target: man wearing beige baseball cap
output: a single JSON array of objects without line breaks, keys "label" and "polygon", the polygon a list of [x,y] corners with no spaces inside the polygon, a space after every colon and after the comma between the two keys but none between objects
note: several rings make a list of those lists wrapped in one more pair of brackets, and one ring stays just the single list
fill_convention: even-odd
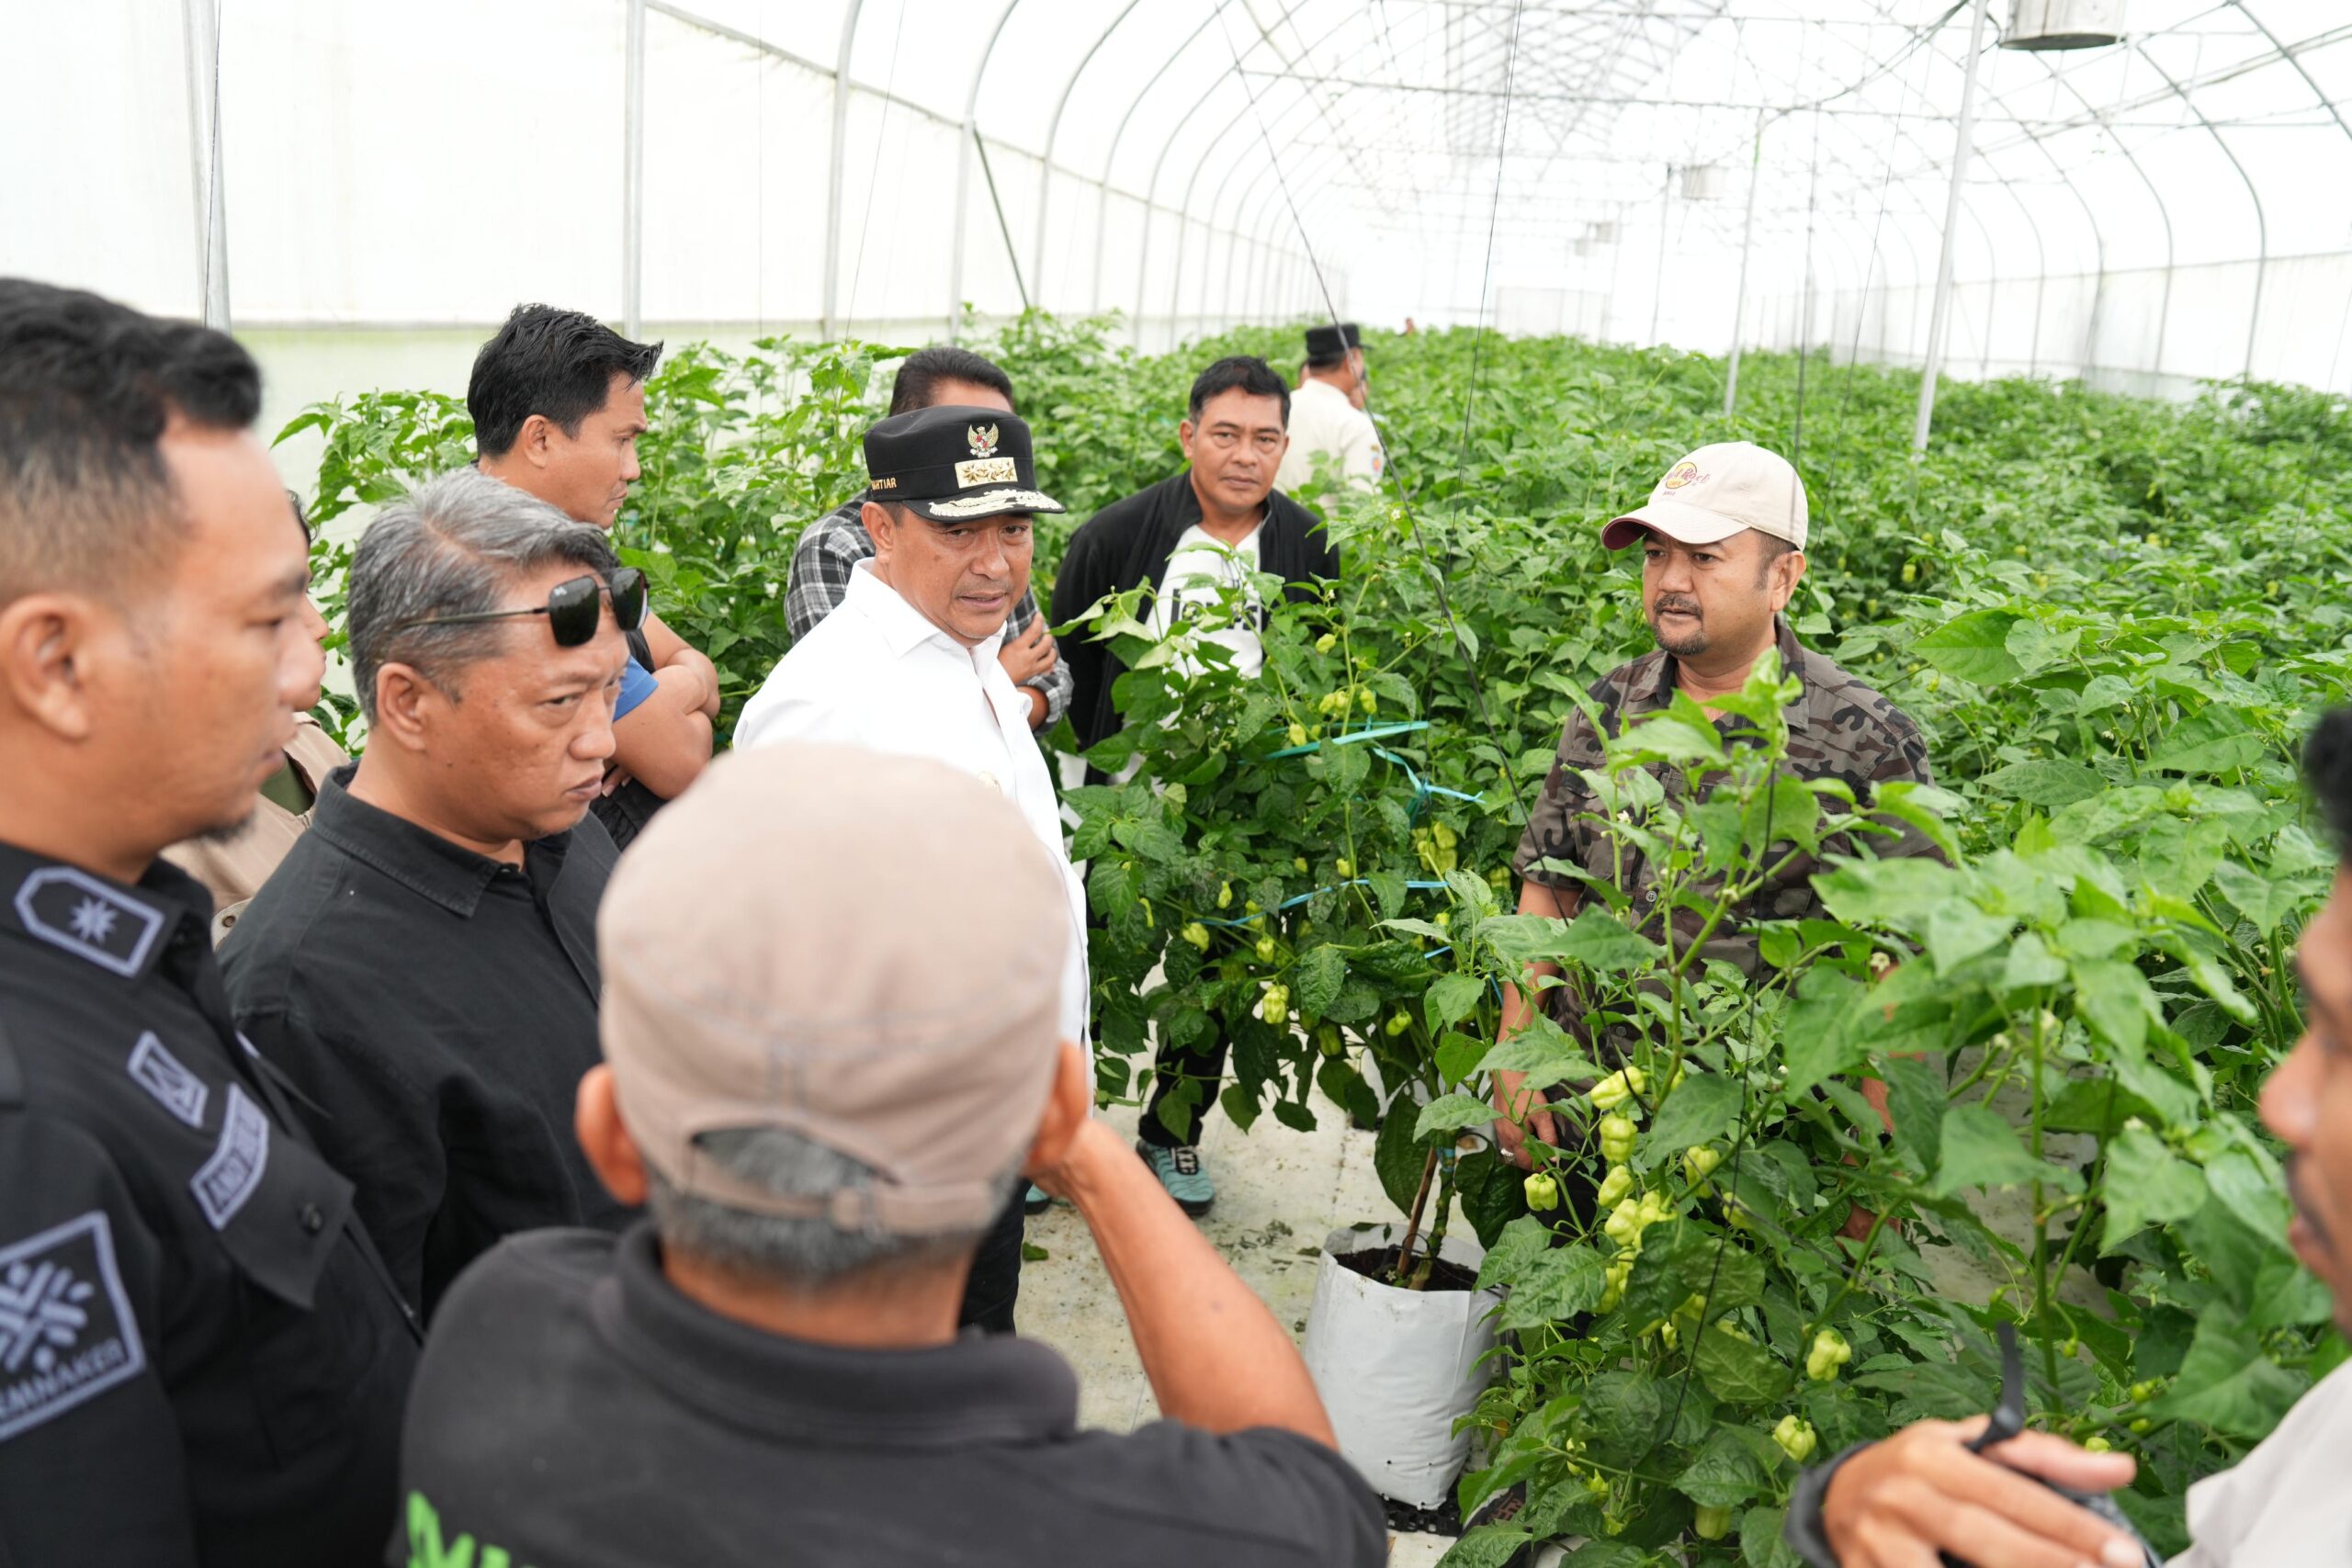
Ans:
[{"label": "man wearing beige baseball cap", "polygon": [[[1777,649],[1783,671],[1802,682],[1803,695],[1788,708],[1790,765],[1801,779],[1838,778],[1864,803],[1889,782],[1929,783],[1926,747],[1914,723],[1883,697],[1798,641],[1782,615],[1804,573],[1809,519],[1803,479],[1786,459],[1749,442],[1707,445],[1671,466],[1643,506],[1606,522],[1600,539],[1612,551],[1637,545],[1643,550],[1642,604],[1657,649],[1615,669],[1589,689],[1601,724],[1577,708],[1566,722],[1555,760],[1513,862],[1521,881],[1520,912],[1564,919],[1577,912],[1580,880],[1564,866],[1625,890],[1635,916],[1656,928],[1659,915],[1654,866],[1602,828],[1609,816],[1582,773],[1605,768],[1604,743],[1630,720],[1668,705],[1679,690],[1700,703],[1727,736],[1744,722],[1714,712],[1709,699],[1739,690],[1764,652]],[[1758,957],[1753,921],[1826,917],[1810,884],[1819,860],[1800,853],[1760,889],[1745,921],[1708,936],[1703,953],[1755,972]],[[1523,1165],[1527,1133],[1555,1146],[1574,1133],[1522,1090],[1523,1074],[1497,1073],[1498,1146]],[[1515,1034],[1534,1010],[1527,998],[1556,965],[1531,964],[1526,987],[1506,992],[1500,1033]],[[1869,851],[1882,857],[1934,852],[1917,829],[1888,819],[1889,833],[1871,837]],[[1593,1188],[1589,1179],[1564,1183],[1564,1194],[1589,1215]],[[1688,910],[1676,913],[1676,931],[1690,941],[1702,935]],[[1856,852],[1841,835],[1823,841],[1822,855]]]},{"label": "man wearing beige baseball cap", "polygon": [[[1064,965],[1059,869],[1004,795],[950,764],[841,747],[794,744],[729,755],[654,820],[620,864],[601,924],[605,1062],[581,1085],[577,1125],[587,1157],[623,1202],[648,1204],[652,1218],[623,1235],[553,1230],[508,1240],[446,1296],[410,1402],[402,1462],[408,1562],[444,1562],[468,1540],[481,1561],[602,1568],[658,1562],[851,1564],[1378,1564],[1386,1546],[1378,1501],[1338,1453],[1320,1402],[1290,1338],[1117,1136],[1093,1116],[1091,1068],[1058,1018]],[[1124,1435],[1077,1429],[1077,1378],[1054,1350],[1014,1336],[956,1333],[957,1305],[976,1247],[1025,1174],[1073,1202],[1091,1229],[1165,1419]]]}]

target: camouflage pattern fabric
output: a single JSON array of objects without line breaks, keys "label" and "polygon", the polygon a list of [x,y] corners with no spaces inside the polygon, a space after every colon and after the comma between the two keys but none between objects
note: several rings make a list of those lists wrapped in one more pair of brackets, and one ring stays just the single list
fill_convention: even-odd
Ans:
[{"label": "camouflage pattern fabric", "polygon": [[[1838,778],[1867,806],[1876,787],[1891,781],[1931,783],[1925,745],[1914,723],[1889,701],[1821,655],[1804,649],[1783,620],[1776,625],[1782,668],[1804,684],[1804,694],[1786,709],[1792,771],[1801,779]],[[1580,709],[1565,725],[1556,757],[1512,863],[1521,878],[1562,892],[1581,891],[1576,878],[1540,868],[1542,860],[1566,861],[1630,893],[1645,935],[1660,941],[1654,870],[1630,844],[1622,844],[1603,825],[1605,812],[1578,771],[1604,769],[1603,737]],[[1706,942],[1702,958],[1730,962],[1752,976],[1758,964],[1758,938],[1745,926],[1755,921],[1828,918],[1810,883],[1821,863],[1802,853]],[[1676,687],[1676,661],[1662,649],[1617,668],[1589,689],[1611,736],[1629,721],[1668,705]],[[1900,834],[1867,834],[1867,852],[1882,858],[1939,853],[1931,842],[1910,825],[1885,818]],[[1696,939],[1702,923],[1695,910],[1676,910],[1676,948]],[[1670,801],[1682,795],[1680,773],[1671,769],[1654,769]],[[1839,834],[1823,840],[1824,855],[1857,853],[1851,836]],[[1724,716],[1715,725],[1727,737],[1746,725],[1736,716]],[[1561,1002],[1572,987],[1551,992]]]}]

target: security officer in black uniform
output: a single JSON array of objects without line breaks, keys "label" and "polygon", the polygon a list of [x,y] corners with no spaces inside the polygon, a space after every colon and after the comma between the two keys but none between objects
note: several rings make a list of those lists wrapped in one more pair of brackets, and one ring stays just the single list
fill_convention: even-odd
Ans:
[{"label": "security officer in black uniform", "polygon": [[7,1568],[354,1568],[380,1562],[395,1517],[397,1443],[417,1330],[352,1213],[352,1187],[316,1154],[284,1081],[236,1035],[209,943],[210,896],[156,852],[185,837],[234,829],[318,683],[322,660],[299,613],[308,566],[268,457],[248,428],[259,407],[258,370],[231,339],[193,324],[162,322],[87,294],[0,279],[0,1564]]}]

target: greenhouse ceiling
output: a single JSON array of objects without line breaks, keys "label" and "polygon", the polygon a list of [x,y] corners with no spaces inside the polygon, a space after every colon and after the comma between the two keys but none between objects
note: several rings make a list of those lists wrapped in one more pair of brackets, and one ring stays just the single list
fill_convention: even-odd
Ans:
[{"label": "greenhouse ceiling", "polygon": [[[1118,310],[1151,347],[1231,321],[1327,313],[1668,342],[1698,350],[1812,342],[1900,362],[1922,358],[1950,229],[1947,360],[1957,371],[2094,374],[2151,389],[2245,372],[2340,387],[2352,269],[2352,16],[2339,0],[83,0],[70,7],[13,0],[11,55],[36,62],[9,103],[0,265],[257,331],[473,327],[544,297],[645,326],[948,335],[962,310]],[[2014,47],[2086,22],[2117,39],[2070,50]],[[1968,158],[1952,180],[1973,75]]]}]

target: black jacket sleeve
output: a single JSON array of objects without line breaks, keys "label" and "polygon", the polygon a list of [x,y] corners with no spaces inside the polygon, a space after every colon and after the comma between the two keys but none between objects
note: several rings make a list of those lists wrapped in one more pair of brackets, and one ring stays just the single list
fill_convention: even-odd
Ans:
[{"label": "black jacket sleeve", "polygon": [[142,1216],[112,1157],[87,1133],[62,1119],[22,1107],[0,1110],[0,1564],[135,1563],[153,1568],[196,1568],[196,1532],[179,1428],[160,1375],[167,1267],[164,1241]]},{"label": "black jacket sleeve", "polygon": [[[1086,612],[1113,585],[1102,513],[1073,533],[1053,585],[1049,624],[1060,627]],[[1069,671],[1073,682],[1067,713],[1082,746],[1091,746],[1106,733],[1101,718],[1107,687],[1115,673],[1110,650],[1087,630],[1057,640],[1057,651]]]}]

